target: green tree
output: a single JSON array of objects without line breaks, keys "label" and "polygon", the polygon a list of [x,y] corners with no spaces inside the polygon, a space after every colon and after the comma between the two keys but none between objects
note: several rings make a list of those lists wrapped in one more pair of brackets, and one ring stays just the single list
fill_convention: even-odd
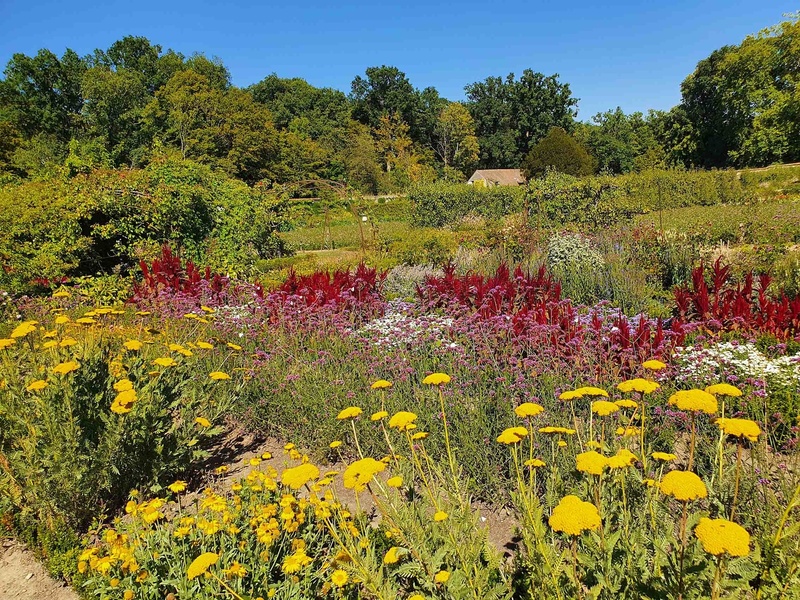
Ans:
[{"label": "green tree", "polygon": [[391,172],[394,167],[403,162],[412,151],[412,141],[408,134],[410,127],[401,117],[398,113],[383,114],[379,119],[378,126],[373,132],[378,153],[382,156],[386,172]]},{"label": "green tree", "polygon": [[434,129],[434,149],[446,172],[448,168],[455,168],[465,175],[476,166],[479,156],[479,149],[478,140],[475,134],[475,124],[468,110],[462,103],[451,103],[441,111]]},{"label": "green tree", "polygon": [[530,152],[526,157],[522,167],[525,175],[528,179],[542,175],[549,169],[562,173],[575,176],[582,176],[591,174],[594,170],[594,162],[591,156],[584,147],[565,131],[561,128],[554,127]]},{"label": "green tree", "polygon": [[366,68],[365,78],[358,76],[352,81],[350,98],[353,104],[353,118],[375,130],[380,126],[381,118],[385,115],[396,115],[409,126],[409,131],[415,126],[419,101],[419,97],[414,88],[404,73],[395,67],[385,66]]},{"label": "green tree", "polygon": [[649,122],[640,111],[627,115],[618,106],[616,109],[594,115],[592,124],[581,124],[576,127],[575,137],[588,148],[597,161],[598,167],[601,171],[617,174],[625,173],[645,167],[652,167],[663,161],[663,151],[655,137]]}]

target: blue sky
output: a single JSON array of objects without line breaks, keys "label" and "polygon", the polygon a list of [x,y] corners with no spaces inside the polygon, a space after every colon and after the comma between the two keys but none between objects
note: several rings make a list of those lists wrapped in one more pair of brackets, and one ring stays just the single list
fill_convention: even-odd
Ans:
[{"label": "blue sky", "polygon": [[62,0],[0,0],[0,61],[4,66],[15,51],[33,55],[42,46],[60,54],[68,46],[83,55],[98,47],[105,48],[126,34],[144,35],[154,42],[188,55],[197,50],[223,59],[236,85],[246,86],[273,72],[284,77],[303,77],[315,86],[330,86],[348,92],[353,77],[369,66],[387,64],[401,68],[417,88],[435,86],[442,95],[453,100],[464,99],[464,85],[492,75],[520,74],[525,67],[547,74],[558,73],[579,99],[580,119],[619,105],[627,112],[651,108],[668,109],[680,100],[679,84],[701,59],[722,45],[739,43],[745,36],[782,21],[782,15],[800,8],[791,2],[768,0],[591,1],[453,2],[414,0],[405,2],[323,1],[318,0],[213,2],[209,0],[72,2]]}]

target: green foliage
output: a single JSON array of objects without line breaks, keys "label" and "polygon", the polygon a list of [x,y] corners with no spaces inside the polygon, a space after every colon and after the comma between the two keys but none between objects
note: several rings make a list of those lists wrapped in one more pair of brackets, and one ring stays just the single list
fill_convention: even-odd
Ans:
[{"label": "green foliage", "polygon": [[414,207],[413,220],[417,226],[439,227],[455,225],[458,221],[470,215],[478,215],[493,218],[498,218],[521,210],[525,191],[523,187],[499,186],[484,188],[472,185],[437,183],[436,184],[416,186],[409,191],[409,198]]},{"label": "green foliage", "polygon": [[545,137],[534,146],[526,156],[522,164],[523,173],[529,179],[543,175],[549,170],[575,176],[585,176],[594,172],[594,161],[585,148],[561,128],[556,127],[551,129]]}]

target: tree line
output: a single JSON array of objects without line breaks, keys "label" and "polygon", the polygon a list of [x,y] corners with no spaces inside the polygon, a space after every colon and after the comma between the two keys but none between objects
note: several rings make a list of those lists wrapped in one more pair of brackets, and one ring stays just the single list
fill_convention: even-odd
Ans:
[{"label": "tree line", "polygon": [[587,123],[576,120],[578,100],[557,74],[547,76],[527,68],[520,76],[493,77],[467,85],[465,102],[450,102],[433,87],[415,88],[404,73],[394,66],[374,66],[353,79],[349,95],[331,88],[318,88],[299,78],[286,79],[274,74],[247,88],[232,86],[230,74],[222,60],[197,53],[188,57],[139,37],[129,36],[83,57],[68,49],[60,57],[45,48],[33,56],[15,54],[7,64],[0,85],[0,180],[45,179],[59,173],[146,166],[156,153],[172,152],[212,167],[251,184],[261,181],[280,183],[319,179],[337,180],[367,192],[394,191],[413,183],[437,180],[463,181],[475,168],[516,168],[522,166],[533,175],[554,164],[579,174],[595,171],[622,173],[657,167],[714,168],[755,166],[800,160],[800,22],[795,14],[786,21],[745,39],[741,44],[722,47],[703,59],[681,85],[681,102],[671,110],[626,114],[619,108],[598,114]]}]

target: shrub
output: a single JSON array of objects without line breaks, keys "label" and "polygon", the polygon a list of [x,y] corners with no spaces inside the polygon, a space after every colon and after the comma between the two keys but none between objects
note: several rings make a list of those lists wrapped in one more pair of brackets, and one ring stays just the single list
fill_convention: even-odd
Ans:
[{"label": "shrub", "polygon": [[413,205],[413,221],[416,226],[438,227],[451,226],[467,216],[476,215],[494,219],[522,210],[522,202],[525,192],[523,187],[499,186],[484,188],[472,185],[437,183],[428,185],[415,186],[409,192],[409,199]]},{"label": "shrub", "polygon": [[529,179],[543,175],[549,170],[575,176],[583,176],[592,174],[595,169],[595,161],[584,146],[560,127],[553,127],[544,138],[537,143],[524,158],[522,168],[525,177]]},{"label": "shrub", "polygon": [[551,270],[556,268],[568,266],[577,269],[584,269],[594,271],[601,269],[604,262],[603,258],[600,254],[592,245],[591,240],[581,235],[564,232],[553,235],[548,242],[547,249],[547,267]]}]

